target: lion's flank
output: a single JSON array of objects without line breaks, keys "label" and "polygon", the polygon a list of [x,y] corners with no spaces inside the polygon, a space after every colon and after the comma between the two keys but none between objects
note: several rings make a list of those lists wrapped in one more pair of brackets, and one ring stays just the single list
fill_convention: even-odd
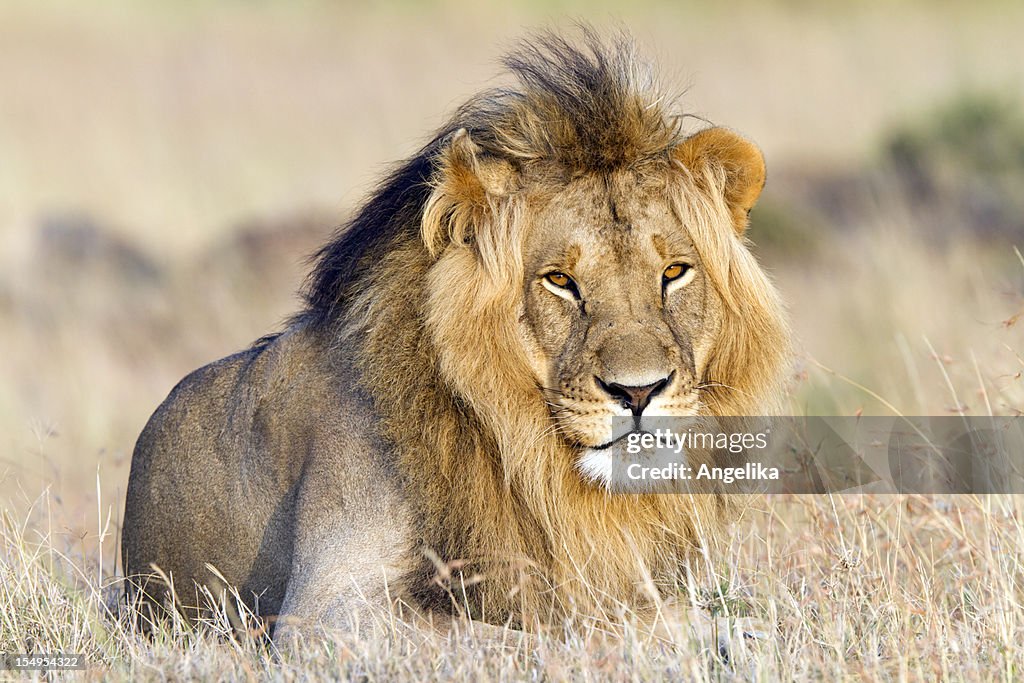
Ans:
[{"label": "lion's flank", "polygon": [[515,84],[483,92],[467,101],[418,153],[398,166],[381,184],[352,220],[314,256],[314,267],[305,287],[306,309],[298,317],[316,326],[328,325],[346,311],[367,269],[400,242],[418,238],[424,208],[442,164],[443,150],[456,132],[464,128],[483,154],[501,159],[521,171],[529,169],[564,180],[589,172],[628,167],[665,153],[681,140],[679,117],[668,114],[661,94],[657,91],[652,67],[639,59],[630,40],[624,37],[605,45],[591,29],[582,28],[582,48],[548,32],[525,42],[502,61]]}]

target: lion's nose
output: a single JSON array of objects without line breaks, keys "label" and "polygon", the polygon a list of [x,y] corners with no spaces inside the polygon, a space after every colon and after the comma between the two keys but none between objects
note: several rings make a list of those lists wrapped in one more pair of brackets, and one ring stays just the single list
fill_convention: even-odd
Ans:
[{"label": "lion's nose", "polygon": [[635,416],[639,416],[647,407],[655,396],[663,390],[671,382],[672,374],[652,383],[641,386],[630,386],[612,382],[606,383],[600,377],[595,377],[598,384],[603,390],[614,398],[622,402],[623,406],[629,409]]}]

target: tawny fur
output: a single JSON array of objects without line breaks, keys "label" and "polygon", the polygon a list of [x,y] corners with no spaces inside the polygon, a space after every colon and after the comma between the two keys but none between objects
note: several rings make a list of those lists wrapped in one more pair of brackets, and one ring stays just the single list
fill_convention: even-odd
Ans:
[{"label": "tawny fur", "polygon": [[[149,474],[181,448],[189,425],[204,424],[209,432],[242,431],[235,439],[210,441],[210,458],[255,467],[266,458],[274,458],[278,492],[294,491],[288,521],[315,546],[315,530],[300,527],[328,483],[306,483],[318,464],[318,446],[263,455],[240,415],[274,415],[280,439],[303,432],[304,419],[322,425],[345,417],[330,410],[331,390],[364,392],[396,499],[410,517],[409,547],[396,552],[389,574],[392,593],[429,609],[452,609],[434,582],[433,557],[463,563],[461,579],[453,587],[473,616],[524,623],[571,611],[601,613],[650,600],[649,587],[673,585],[693,549],[715,537],[728,505],[716,495],[614,495],[584,480],[574,466],[580,448],[553,426],[552,410],[536,368],[550,359],[523,335],[524,254],[535,246],[537,213],[570,184],[635,187],[637,193],[664,201],[696,250],[709,291],[708,328],[718,332],[700,346],[700,412],[711,415],[767,414],[777,407],[788,356],[788,332],[777,294],[744,244],[747,214],[764,184],[764,164],[758,149],[734,133],[716,127],[690,137],[627,41],[605,48],[588,32],[582,51],[553,35],[537,39],[506,60],[519,85],[482,94],[469,101],[421,152],[397,169],[349,226],[321,250],[308,286],[307,305],[283,335],[267,337],[240,359],[242,379],[224,382],[217,394],[229,409],[210,412],[182,388],[157,413],[137,447],[126,515],[125,557],[129,572],[144,572],[151,561],[173,565],[180,552],[149,537],[174,525],[153,520],[153,515],[188,516],[187,500],[159,510],[146,497],[173,490],[172,475]],[[297,582],[295,567],[284,570],[264,607],[271,612],[301,600],[281,597]],[[285,374],[244,375],[272,355]],[[202,582],[195,560],[176,575]],[[259,513],[252,531],[265,539],[268,514]],[[190,559],[211,539],[187,539]],[[247,560],[229,581],[247,584]],[[299,388],[306,380],[318,387],[309,399]],[[342,483],[352,475],[327,468]],[[203,495],[197,482],[190,495]]]}]

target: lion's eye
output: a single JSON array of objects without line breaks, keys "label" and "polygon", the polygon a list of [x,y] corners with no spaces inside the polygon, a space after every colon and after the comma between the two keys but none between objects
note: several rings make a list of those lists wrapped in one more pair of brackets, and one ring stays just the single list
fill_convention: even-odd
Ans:
[{"label": "lion's eye", "polygon": [[669,266],[663,271],[662,281],[664,290],[666,294],[670,293],[687,284],[693,279],[694,271],[691,265],[683,263],[677,263]]},{"label": "lion's eye", "polygon": [[581,297],[575,281],[565,273],[557,271],[546,274],[543,281],[546,288],[561,297],[571,300],[577,300]]},{"label": "lion's eye", "polygon": [[691,267],[687,264],[672,264],[663,272],[663,278],[667,281],[675,280],[683,276]]},{"label": "lion's eye", "polygon": [[572,281],[566,274],[559,272],[551,273],[546,276],[549,282],[561,288],[568,288],[568,287]]}]

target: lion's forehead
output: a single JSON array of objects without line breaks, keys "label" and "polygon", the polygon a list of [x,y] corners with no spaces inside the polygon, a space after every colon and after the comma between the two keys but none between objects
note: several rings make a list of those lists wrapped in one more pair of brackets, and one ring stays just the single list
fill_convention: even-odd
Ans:
[{"label": "lion's forehead", "polygon": [[616,264],[630,269],[639,267],[646,262],[657,262],[675,255],[691,254],[693,250],[687,231],[675,214],[663,191],[642,182],[635,173],[620,172],[578,179],[553,196],[535,215],[525,254],[538,267],[559,264],[567,268],[594,268],[605,271]]}]

